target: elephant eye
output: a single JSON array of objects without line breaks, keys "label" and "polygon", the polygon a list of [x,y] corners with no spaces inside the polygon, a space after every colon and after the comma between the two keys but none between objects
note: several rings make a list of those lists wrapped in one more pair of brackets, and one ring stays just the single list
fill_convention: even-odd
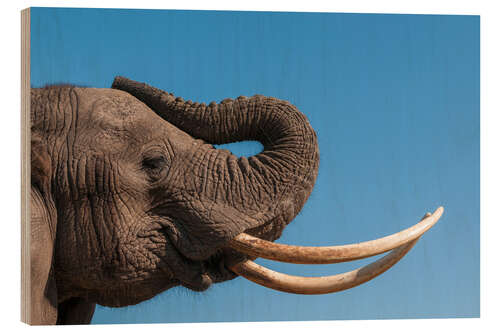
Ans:
[{"label": "elephant eye", "polygon": [[155,182],[163,178],[165,174],[166,170],[167,161],[165,157],[160,155],[145,157],[142,162],[142,168],[147,174],[151,182]]},{"label": "elephant eye", "polygon": [[160,170],[164,168],[166,164],[166,160],[165,157],[161,156],[156,156],[158,157],[147,157],[143,159],[142,164],[143,168],[149,170],[153,171],[157,170],[156,171]]}]

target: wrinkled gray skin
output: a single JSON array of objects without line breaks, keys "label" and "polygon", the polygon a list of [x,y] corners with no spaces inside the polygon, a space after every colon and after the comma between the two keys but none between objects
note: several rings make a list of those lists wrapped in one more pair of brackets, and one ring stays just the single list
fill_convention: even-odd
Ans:
[{"label": "wrinkled gray skin", "polygon": [[[175,286],[183,286],[196,291],[206,290],[211,284],[234,278],[234,274],[225,267],[228,262],[241,259],[241,255],[226,248],[226,242],[243,231],[270,241],[277,239],[286,225],[294,219],[311,193],[318,172],[319,154],[316,136],[305,116],[288,102],[264,96],[244,97],[207,105],[187,101],[141,83],[117,76],[111,89],[84,88],[69,86],[48,86],[31,90],[32,170],[31,211],[32,221],[31,270],[32,296],[31,321],[35,324],[74,324],[90,322],[96,303],[106,306],[117,307],[137,304]],[[216,149],[211,145],[234,142],[242,140],[258,140],[264,145],[263,152],[249,158],[235,156],[227,150]]]}]

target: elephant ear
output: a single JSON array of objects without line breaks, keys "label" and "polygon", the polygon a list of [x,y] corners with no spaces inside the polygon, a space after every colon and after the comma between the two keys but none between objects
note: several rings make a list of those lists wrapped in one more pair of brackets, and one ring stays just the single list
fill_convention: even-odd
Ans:
[{"label": "elephant ear", "polygon": [[53,270],[53,258],[56,224],[57,219],[55,206],[50,193],[50,183],[51,165],[49,155],[46,148],[37,137],[33,134],[31,144],[31,182],[30,223],[31,227],[30,242],[30,293],[31,297],[30,304],[30,324],[37,325],[41,325],[56,324],[57,318],[57,290]]}]

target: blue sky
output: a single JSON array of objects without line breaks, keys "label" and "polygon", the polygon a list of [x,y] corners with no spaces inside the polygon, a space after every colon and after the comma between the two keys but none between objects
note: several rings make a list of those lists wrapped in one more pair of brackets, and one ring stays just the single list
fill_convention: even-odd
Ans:
[{"label": "blue sky", "polygon": [[[479,16],[469,16],[238,12],[115,10],[34,8],[31,15],[31,86],[62,82],[97,87],[109,87],[117,74],[150,84],[191,100],[205,102],[243,95],[263,94],[289,100],[306,114],[318,135],[321,156],[319,174],[313,193],[301,213],[285,231],[279,242],[303,245],[345,244],[381,237],[413,225],[426,212],[443,205],[446,211],[440,222],[428,232],[402,261],[383,275],[359,287],[336,294],[313,296],[291,295],[263,288],[240,278],[214,286],[205,293],[196,293],[177,287],[137,306],[117,309],[98,307],[92,323],[190,322],[470,317],[479,315]],[[278,271],[300,275],[334,274],[353,269],[371,260],[324,266],[290,265],[258,259],[258,262]],[[228,146],[234,153],[247,155],[259,151],[257,143],[240,143]]]}]

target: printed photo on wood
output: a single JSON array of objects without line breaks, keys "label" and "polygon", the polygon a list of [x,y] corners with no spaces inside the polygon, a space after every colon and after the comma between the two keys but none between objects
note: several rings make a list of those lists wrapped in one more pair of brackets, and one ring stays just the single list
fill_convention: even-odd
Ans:
[{"label": "printed photo on wood", "polygon": [[479,317],[479,16],[152,10],[37,8],[22,11],[22,179],[22,320],[32,325],[328,320]]}]

